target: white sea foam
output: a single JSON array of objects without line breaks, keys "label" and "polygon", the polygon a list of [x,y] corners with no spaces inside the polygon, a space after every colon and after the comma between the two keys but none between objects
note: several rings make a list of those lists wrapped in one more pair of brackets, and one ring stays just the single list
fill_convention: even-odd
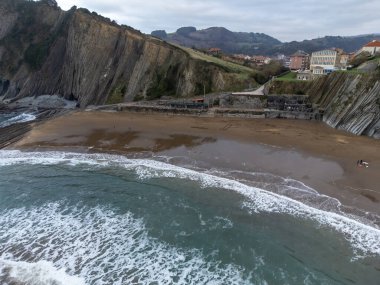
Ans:
[{"label": "white sea foam", "polygon": [[25,122],[32,121],[36,119],[36,116],[32,115],[33,114],[22,113],[22,114],[12,117],[8,119],[7,120],[0,123],[0,127],[5,127],[9,126],[13,124]]},{"label": "white sea foam", "polygon": [[85,285],[85,281],[81,278],[73,276],[68,275],[63,269],[59,269],[55,268],[51,262],[44,261],[40,261],[36,263],[18,262],[0,259],[0,278],[1,284],[14,284],[37,285]]},{"label": "white sea foam", "polygon": [[[242,270],[239,266],[222,264],[211,257],[207,258],[200,250],[192,249],[180,249],[159,241],[149,236],[142,220],[136,218],[130,213],[119,214],[103,207],[92,208],[66,205],[62,203],[51,203],[30,209],[11,209],[0,212],[0,241],[0,265],[2,260],[27,260],[32,263],[41,260],[54,260],[54,266],[61,269],[54,269],[50,264],[38,262],[32,265],[26,263],[5,261],[12,269],[11,275],[20,280],[26,280],[28,272],[23,272],[22,268],[34,271],[31,276],[37,280],[41,280],[43,273],[48,273],[47,278],[53,273],[58,273],[56,280],[67,280],[67,283],[26,283],[27,285],[42,284],[65,284],[70,285],[83,284],[81,280],[85,279],[88,284],[100,285],[143,284],[222,284],[227,280],[229,284],[249,284],[242,275]],[[69,274],[79,277],[72,282],[68,282]],[[62,268],[66,269],[66,274]]]},{"label": "white sea foam", "polygon": [[150,179],[156,177],[170,177],[197,181],[203,187],[214,187],[228,189],[239,193],[248,198],[244,205],[251,211],[258,213],[262,212],[287,214],[318,222],[322,226],[330,227],[341,233],[351,244],[357,256],[362,255],[380,255],[380,229],[367,225],[359,221],[341,214],[318,209],[290,198],[255,187],[249,186],[234,180],[200,172],[157,161],[145,159],[131,159],[121,156],[102,154],[85,154],[54,152],[21,152],[16,150],[14,151],[0,151],[0,165],[10,165],[20,163],[25,164],[56,164],[61,163],[73,165],[86,164],[100,167],[113,166],[134,170],[141,179]]}]

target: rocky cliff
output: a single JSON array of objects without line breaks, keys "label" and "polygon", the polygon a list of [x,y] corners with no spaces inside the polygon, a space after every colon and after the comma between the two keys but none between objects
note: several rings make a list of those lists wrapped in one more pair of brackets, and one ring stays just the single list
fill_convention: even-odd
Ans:
[{"label": "rocky cliff", "polygon": [[307,92],[313,102],[319,104],[319,107],[325,110],[323,120],[329,125],[335,128],[342,129],[358,135],[365,135],[380,139],[380,72],[374,72],[367,74],[352,74],[344,72],[337,72],[325,77],[320,78],[312,83],[310,88]]},{"label": "rocky cliff", "polygon": [[323,76],[311,81],[274,81],[269,84],[269,90],[270,94],[300,94],[309,95],[309,99],[313,103],[315,107],[324,110],[323,121],[332,127],[348,131],[358,135],[365,135],[380,139],[380,62],[378,62],[379,68],[366,72],[360,70],[335,72],[327,76]]},{"label": "rocky cliff", "polygon": [[244,88],[254,81],[247,75],[214,63],[192,58],[188,52],[158,39],[147,36],[127,26],[120,26],[113,22],[94,13],[74,7],[66,12],[46,1],[2,0],[0,4],[0,95],[7,99],[48,94],[58,94],[69,100],[78,100],[82,107],[92,104],[114,103],[139,99],[155,99],[165,95],[178,97],[202,94],[204,89],[208,92],[227,90],[234,88]]}]

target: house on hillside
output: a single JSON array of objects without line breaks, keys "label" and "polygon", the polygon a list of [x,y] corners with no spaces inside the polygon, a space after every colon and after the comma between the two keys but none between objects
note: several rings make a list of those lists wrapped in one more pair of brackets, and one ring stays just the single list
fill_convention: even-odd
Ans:
[{"label": "house on hillside", "polygon": [[269,57],[264,57],[266,56],[257,55],[259,56],[253,56],[251,57],[251,61],[257,65],[260,65],[269,64],[271,60]]},{"label": "house on hillside", "polygon": [[304,71],[299,71],[297,74],[297,80],[302,80],[306,81],[311,80],[313,79],[313,75],[310,70],[302,70]]},{"label": "house on hillside", "polygon": [[380,53],[380,41],[376,40],[372,40],[374,41],[368,43],[361,48],[358,53],[359,54],[363,52],[368,52],[372,55],[377,54],[375,53]]},{"label": "house on hillside", "polygon": [[219,48],[211,48],[208,50],[208,54],[211,55],[216,56],[220,56],[222,54],[222,50]]},{"label": "house on hillside", "polygon": [[290,57],[287,56],[286,55],[282,61],[284,67],[289,68],[290,68]]},{"label": "house on hillside", "polygon": [[347,68],[347,64],[349,55],[345,54],[342,49],[338,49],[329,49],[313,52],[311,57],[310,64],[310,69],[314,75],[328,74],[334,71],[339,70],[343,70]]},{"label": "house on hillside", "polygon": [[339,63],[340,65],[340,69],[345,70],[346,70],[348,65],[349,65],[349,61],[352,59],[354,54],[352,53],[347,53],[343,52],[340,56]]},{"label": "house on hillside", "polygon": [[292,70],[305,70],[309,68],[310,62],[310,55],[305,52],[301,50],[298,50],[297,52],[290,56],[290,63],[289,68]]},{"label": "house on hillside", "polygon": [[327,73],[324,72],[324,68],[321,66],[317,66],[313,68],[312,73],[314,75],[323,75]]},{"label": "house on hillside", "polygon": [[247,62],[251,61],[252,58],[250,56],[242,54],[235,54],[231,56],[230,57],[231,60],[240,64],[245,64],[245,62]]},{"label": "house on hillside", "polygon": [[243,54],[236,54],[232,55],[233,58],[241,60],[251,60],[251,57],[247,55]]}]

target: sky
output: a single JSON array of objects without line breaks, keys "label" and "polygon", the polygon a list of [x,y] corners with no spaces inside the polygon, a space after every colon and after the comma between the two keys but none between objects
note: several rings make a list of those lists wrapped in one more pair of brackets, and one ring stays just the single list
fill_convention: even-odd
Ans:
[{"label": "sky", "polygon": [[67,10],[74,6],[86,8],[118,22],[132,27],[144,33],[150,34],[154,30],[165,30],[169,33],[185,26],[193,26],[201,30],[209,27],[224,27],[235,32],[251,32],[264,33],[285,42],[296,40],[312,39],[329,35],[349,36],[376,33],[380,33],[380,0],[290,0],[286,1],[280,0],[202,0],[137,0],[57,0],[58,4],[62,9]]}]

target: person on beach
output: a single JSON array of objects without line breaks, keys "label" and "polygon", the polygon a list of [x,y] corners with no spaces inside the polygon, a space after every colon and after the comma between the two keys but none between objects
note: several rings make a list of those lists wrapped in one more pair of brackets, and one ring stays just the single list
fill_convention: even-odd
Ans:
[{"label": "person on beach", "polygon": [[357,163],[357,167],[360,167],[365,166],[367,169],[369,166],[368,162],[366,162],[362,160],[358,160]]}]

